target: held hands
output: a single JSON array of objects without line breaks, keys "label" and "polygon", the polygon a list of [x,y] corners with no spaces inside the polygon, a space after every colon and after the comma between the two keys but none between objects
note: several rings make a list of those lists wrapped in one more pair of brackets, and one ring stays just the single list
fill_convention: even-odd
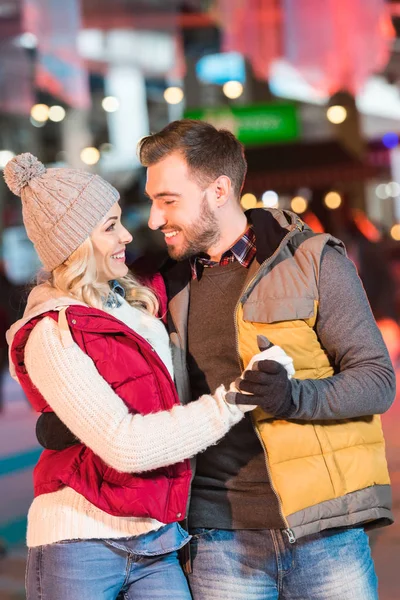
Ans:
[{"label": "held hands", "polygon": [[[267,413],[275,417],[284,418],[289,416],[292,405],[290,380],[295,372],[292,358],[287,355],[280,346],[270,346],[252,358],[242,376],[236,380],[235,384],[231,384],[230,390],[226,396],[226,400],[230,403],[238,405],[246,412],[259,406]],[[264,337],[258,335],[258,342],[261,351],[269,343]]]}]

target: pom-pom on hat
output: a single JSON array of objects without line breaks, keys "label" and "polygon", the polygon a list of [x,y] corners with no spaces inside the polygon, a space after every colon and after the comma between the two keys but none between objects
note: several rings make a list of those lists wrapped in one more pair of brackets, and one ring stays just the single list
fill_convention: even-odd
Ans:
[{"label": "pom-pom on hat", "polygon": [[4,170],[4,178],[9,189],[16,195],[21,197],[23,220],[29,238],[33,243],[37,253],[46,270],[51,271],[62,263],[89,237],[93,230],[110,209],[119,199],[119,194],[114,187],[97,175],[68,168],[57,168],[47,169],[36,157],[28,152],[15,157],[8,162]]}]

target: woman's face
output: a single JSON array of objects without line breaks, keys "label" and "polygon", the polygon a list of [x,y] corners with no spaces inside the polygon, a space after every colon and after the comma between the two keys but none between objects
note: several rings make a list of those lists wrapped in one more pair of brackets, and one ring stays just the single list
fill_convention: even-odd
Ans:
[{"label": "woman's face", "polygon": [[92,232],[91,239],[93,245],[97,268],[99,283],[105,283],[114,279],[119,279],[127,274],[128,268],[125,263],[125,248],[132,240],[132,236],[121,223],[121,209],[118,202],[116,202],[101,221]]}]

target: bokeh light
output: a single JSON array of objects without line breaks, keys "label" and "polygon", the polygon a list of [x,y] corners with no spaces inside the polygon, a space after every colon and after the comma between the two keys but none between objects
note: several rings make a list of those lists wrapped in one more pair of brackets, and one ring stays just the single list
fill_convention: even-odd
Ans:
[{"label": "bokeh light", "polygon": [[400,241],[400,224],[396,224],[391,228],[390,233],[391,236],[394,240],[399,241]]},{"label": "bokeh light", "polygon": [[236,81],[232,80],[227,82],[223,85],[223,94],[230,99],[234,99],[238,98],[242,95],[243,91],[243,84],[238,81]]},{"label": "bokeh light", "polygon": [[119,109],[120,105],[119,99],[113,96],[106,96],[102,101],[102,106],[105,111],[110,113],[115,112]]},{"label": "bokeh light", "polygon": [[325,206],[329,209],[334,210],[338,208],[339,208],[342,203],[342,198],[340,194],[335,191],[331,191],[326,194],[326,195],[324,199]]},{"label": "bokeh light", "polygon": [[97,163],[99,161],[100,157],[100,153],[98,149],[94,147],[86,147],[81,151],[80,155],[81,161],[88,165],[93,165]]},{"label": "bokeh light", "polygon": [[44,104],[35,104],[31,109],[31,116],[36,122],[43,123],[47,121],[49,117],[49,112],[50,110],[48,105]]},{"label": "bokeh light", "polygon": [[20,46],[26,49],[30,49],[31,50],[36,48],[38,44],[38,40],[36,35],[27,31],[19,36],[18,42],[19,46]]},{"label": "bokeh light", "polygon": [[381,234],[377,227],[371,222],[363,210],[355,208],[356,209],[352,209],[352,215],[354,223],[363,236],[367,238],[370,242],[377,243],[381,238]]},{"label": "bokeh light", "polygon": [[389,197],[388,192],[388,188],[387,184],[380,184],[376,187],[375,192],[376,196],[381,199],[386,199]]},{"label": "bokeh light", "polygon": [[245,210],[256,207],[257,203],[257,198],[254,194],[250,193],[247,193],[242,196],[241,200],[241,204],[242,206]]},{"label": "bokeh light", "polygon": [[303,213],[307,210],[308,204],[307,200],[304,197],[300,196],[296,196],[292,199],[291,204],[291,209],[298,214],[302,214]]},{"label": "bokeh light", "polygon": [[164,92],[164,98],[167,103],[173,105],[178,104],[182,101],[184,97],[184,93],[182,89],[179,87],[172,86],[174,87],[168,87]]},{"label": "bokeh light", "polygon": [[397,134],[393,132],[387,132],[382,138],[382,142],[385,147],[389,149],[395,148],[398,144],[399,142],[399,138]]},{"label": "bokeh light", "polygon": [[0,153],[0,168],[3,169],[6,165],[15,155],[12,151],[8,150],[1,150]]},{"label": "bokeh light", "polygon": [[397,181],[392,181],[386,185],[386,190],[388,197],[391,197],[396,198],[400,193],[400,185]]},{"label": "bokeh light", "polygon": [[345,107],[340,105],[336,105],[329,107],[327,110],[327,117],[330,122],[334,124],[338,124],[342,123],[346,120],[347,116],[347,111]]},{"label": "bokeh light", "polygon": [[265,192],[264,192],[262,196],[262,202],[265,207],[277,207],[279,203],[279,198],[278,194],[274,191],[273,190],[269,190]]},{"label": "bokeh light", "polygon": [[66,114],[66,113],[65,109],[61,106],[57,105],[52,105],[49,110],[48,117],[51,121],[56,122],[60,122],[65,118]]}]

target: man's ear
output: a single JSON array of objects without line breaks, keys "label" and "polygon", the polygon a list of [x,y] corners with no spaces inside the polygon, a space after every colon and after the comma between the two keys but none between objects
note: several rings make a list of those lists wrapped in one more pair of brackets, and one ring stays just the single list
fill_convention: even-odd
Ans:
[{"label": "man's ear", "polygon": [[215,180],[215,184],[216,204],[217,208],[224,206],[229,199],[231,195],[232,191],[232,184],[230,178],[226,176],[220,176]]}]

